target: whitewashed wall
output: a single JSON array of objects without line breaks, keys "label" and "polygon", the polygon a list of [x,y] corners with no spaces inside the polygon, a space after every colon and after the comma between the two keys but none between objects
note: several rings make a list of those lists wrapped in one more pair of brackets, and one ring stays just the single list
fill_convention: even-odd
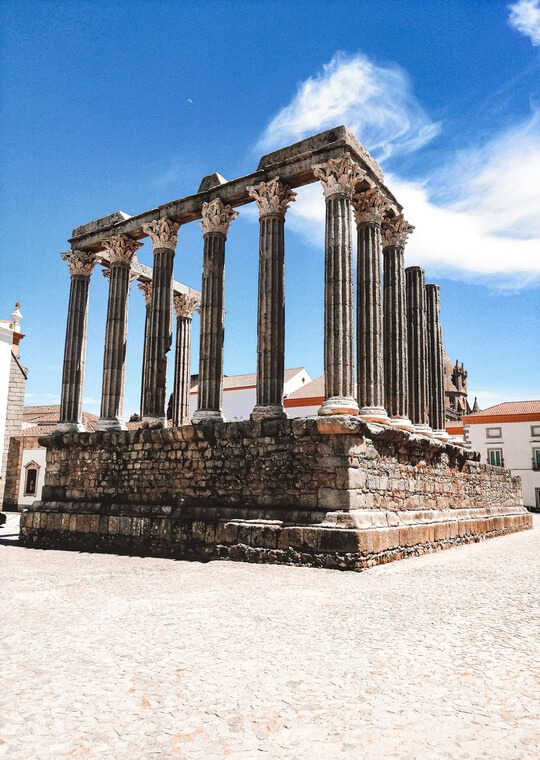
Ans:
[{"label": "whitewashed wall", "polygon": [[[529,508],[535,506],[535,489],[540,489],[540,471],[533,471],[532,466],[533,450],[540,447],[540,436],[532,437],[531,432],[531,426],[540,426],[540,419],[536,422],[532,421],[522,422],[496,422],[473,424],[468,424],[468,436],[471,448],[481,452],[481,461],[486,463],[488,449],[501,448],[503,452],[504,466],[512,471],[513,475],[519,475],[522,479],[522,484],[524,503]],[[487,438],[486,428],[501,428],[502,437],[498,438]]]}]

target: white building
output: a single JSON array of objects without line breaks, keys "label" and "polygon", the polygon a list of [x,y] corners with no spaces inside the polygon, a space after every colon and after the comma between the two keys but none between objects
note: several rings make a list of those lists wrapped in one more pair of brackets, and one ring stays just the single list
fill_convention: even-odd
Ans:
[{"label": "white building", "polygon": [[285,398],[284,403],[285,409],[289,417],[292,418],[316,415],[324,399],[324,375],[321,375],[293,391]]},{"label": "white building", "polygon": [[16,495],[18,474],[19,446],[16,436],[20,433],[22,426],[22,414],[27,371],[19,360],[19,344],[24,336],[20,331],[20,321],[22,317],[17,303],[10,320],[0,320],[0,510],[16,509],[17,503]]},{"label": "white building", "polygon": [[505,402],[463,417],[464,437],[468,446],[481,453],[481,461],[510,469],[513,475],[521,476],[524,505],[530,509],[540,510],[540,400],[533,401]]},{"label": "white building", "polygon": [[[256,404],[256,373],[223,377],[223,413],[227,421],[248,420],[253,409]],[[285,399],[293,392],[309,383],[311,379],[304,367],[285,369],[284,376],[284,393]],[[197,408],[198,396],[198,386],[194,385],[190,392],[190,419]]]}]

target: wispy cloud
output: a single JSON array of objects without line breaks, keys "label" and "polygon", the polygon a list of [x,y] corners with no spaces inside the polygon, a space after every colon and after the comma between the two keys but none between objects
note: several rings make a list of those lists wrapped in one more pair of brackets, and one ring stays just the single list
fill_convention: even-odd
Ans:
[{"label": "wispy cloud", "polygon": [[508,22],[510,26],[526,36],[530,37],[531,41],[534,46],[540,45],[540,0],[519,0],[508,7],[510,12]]},{"label": "wispy cloud", "polygon": [[[540,181],[540,112],[534,111],[527,120],[495,135],[488,141],[451,154],[445,166],[416,180],[388,174],[385,180],[404,207],[406,216],[416,229],[407,246],[407,261],[429,268],[431,276],[438,274],[485,283],[492,287],[515,290],[540,281]],[[424,137],[439,127],[428,120],[419,104],[414,100],[406,74],[398,69],[377,67],[364,56],[345,57],[337,54],[323,70],[322,74],[303,83],[293,101],[273,118],[260,139],[266,145],[286,144],[309,133],[337,123],[344,123],[355,129],[359,139],[372,149],[374,145],[385,150],[387,156],[394,152],[413,149],[415,142],[409,132],[414,124]],[[289,228],[296,230],[321,249],[324,244],[324,205],[320,186],[316,184],[301,189],[287,216]],[[377,112],[377,93],[382,97],[382,104]],[[407,125],[400,130],[396,124]]]},{"label": "wispy cloud", "polygon": [[[540,220],[538,214],[540,204],[540,115],[535,113],[530,120],[500,135],[484,146],[453,157],[446,167],[422,181],[413,181],[389,174],[384,178],[404,208],[405,216],[416,228],[406,247],[407,264],[418,264],[427,268],[431,276],[438,274],[481,282],[500,289],[515,290],[540,281]],[[321,187],[315,184],[299,190],[297,200],[287,213],[288,225],[322,250],[324,243],[324,204]]]},{"label": "wispy cloud", "polygon": [[317,76],[309,78],[301,84],[294,99],[274,117],[259,140],[258,148],[262,150],[272,149],[342,123],[350,127],[373,155],[380,160],[391,155],[414,152],[434,138],[440,132],[440,125],[429,118],[414,95],[408,75],[395,64],[377,65],[362,54],[348,55],[338,52]]}]

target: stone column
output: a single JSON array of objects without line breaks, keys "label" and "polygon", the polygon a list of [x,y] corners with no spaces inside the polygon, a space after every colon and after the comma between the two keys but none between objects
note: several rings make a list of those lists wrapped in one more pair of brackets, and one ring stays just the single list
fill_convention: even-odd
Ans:
[{"label": "stone column", "polygon": [[368,421],[388,423],[389,419],[384,406],[383,322],[381,287],[381,226],[383,215],[387,208],[387,202],[377,188],[372,188],[356,194],[353,199],[353,204],[357,226],[357,390],[360,415]]},{"label": "stone column", "polygon": [[142,411],[143,421],[155,426],[166,427],[166,394],[167,354],[171,347],[172,339],[172,296],[173,264],[178,235],[179,224],[167,218],[163,218],[142,226],[144,232],[150,236],[154,253],[152,297],[147,333],[145,366],[144,395],[142,402]]},{"label": "stone column", "polygon": [[198,407],[193,416],[193,423],[225,421],[222,408],[223,366],[224,321],[224,283],[225,243],[229,225],[239,214],[217,198],[209,203],[203,203],[201,224],[204,240],[203,273],[201,303],[200,348],[198,388]]},{"label": "stone column", "polygon": [[90,275],[96,262],[95,255],[91,252],[72,250],[61,254],[62,259],[68,263],[71,277],[71,282],[65,343],[59,423],[56,427],[56,432],[79,432],[85,429],[82,420],[82,404],[86,353],[88,297]]},{"label": "stone column", "polygon": [[358,415],[358,405],[354,398],[353,339],[353,293],[352,270],[351,200],[355,187],[365,176],[347,154],[312,168],[315,176],[321,180],[326,201],[325,262],[324,363],[325,387],[325,398],[319,410],[319,415],[349,414]]},{"label": "stone column", "polygon": [[445,409],[444,372],[442,330],[440,322],[440,287],[430,283],[426,287],[427,317],[427,355],[428,377],[428,399],[429,421],[435,437],[445,440],[449,437],[445,429]]},{"label": "stone column", "polygon": [[132,281],[131,272],[131,264],[136,258],[136,252],[143,244],[122,234],[103,241],[103,245],[109,253],[109,268],[108,272],[109,288],[105,342],[100,419],[96,424],[96,430],[128,429],[123,420],[123,412],[128,315],[129,288]]},{"label": "stone column", "polygon": [[409,417],[417,431],[429,435],[433,435],[429,423],[427,390],[428,386],[427,360],[426,309],[424,269],[417,267],[410,267],[405,270],[406,280],[408,355],[408,371]]},{"label": "stone column", "polygon": [[152,281],[144,281],[139,283],[138,287],[143,293],[145,304],[145,321],[144,334],[143,353],[141,379],[140,413],[140,417],[143,418],[143,401],[145,397],[145,373],[147,354],[148,327],[150,316],[152,292]]},{"label": "stone column", "polygon": [[295,199],[296,193],[278,179],[274,179],[267,183],[261,183],[255,187],[249,187],[248,192],[255,200],[259,209],[260,225],[257,340],[257,397],[256,404],[250,419],[287,418],[283,403],[285,330],[284,235],[285,216],[289,203]]},{"label": "stone column", "polygon": [[384,368],[385,406],[392,422],[395,426],[408,430],[414,429],[409,418],[408,383],[407,318],[404,260],[404,247],[407,237],[415,228],[404,220],[403,216],[383,219],[382,228],[384,268],[383,346]]},{"label": "stone column", "polygon": [[173,301],[177,319],[175,363],[173,398],[173,426],[180,426],[189,423],[189,404],[191,369],[191,337],[193,312],[199,304],[199,298],[186,294],[174,294]]}]

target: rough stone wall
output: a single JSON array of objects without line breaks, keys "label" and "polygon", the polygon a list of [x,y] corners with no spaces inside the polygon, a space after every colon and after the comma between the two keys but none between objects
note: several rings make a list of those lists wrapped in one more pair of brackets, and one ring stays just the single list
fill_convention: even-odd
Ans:
[{"label": "rough stone wall", "polygon": [[142,430],[98,433],[75,433],[39,441],[48,447],[46,479],[42,497],[44,502],[95,503],[98,512],[106,505],[145,506],[158,505],[233,511],[240,517],[244,509],[250,511],[250,517],[286,519],[305,524],[321,520],[327,512],[366,509],[391,511],[493,508],[522,505],[520,481],[502,469],[478,463],[470,451],[394,429],[357,422],[355,431],[329,435],[321,433],[314,418],[278,421],[225,423],[212,426],[186,426],[169,430]]},{"label": "rough stone wall", "polygon": [[17,509],[17,497],[22,449],[20,441],[14,437],[19,435],[22,428],[25,388],[27,376],[27,371],[12,353],[11,361],[4,449],[2,453],[2,472],[5,476],[0,482],[0,503],[3,509]]}]

